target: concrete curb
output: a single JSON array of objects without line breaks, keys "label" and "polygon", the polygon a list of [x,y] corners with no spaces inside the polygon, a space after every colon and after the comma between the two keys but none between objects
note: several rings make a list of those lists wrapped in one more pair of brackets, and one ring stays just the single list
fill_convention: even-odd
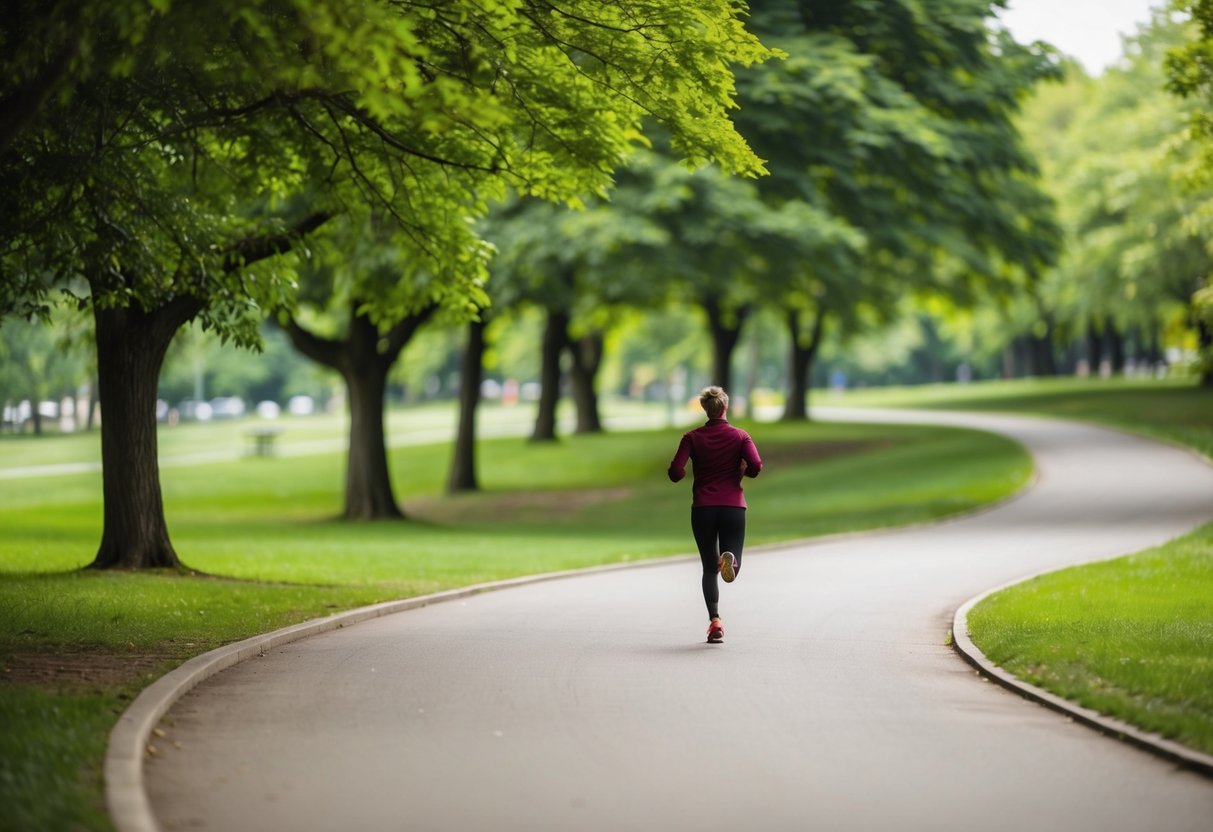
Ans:
[{"label": "concrete curb", "polygon": [[969,637],[967,618],[970,611],[990,595],[1040,576],[1034,575],[989,590],[969,600],[955,612],[952,627],[952,643],[955,650],[984,677],[1021,696],[1065,715],[1074,721],[1207,777],[1213,778],[1213,756],[1193,749],[1115,718],[1084,707],[1022,680],[991,662]]},{"label": "concrete curb", "polygon": [[203,681],[241,662],[262,655],[282,645],[384,616],[503,589],[605,572],[673,564],[689,558],[667,557],[527,576],[495,582],[474,585],[428,595],[380,603],[315,619],[217,648],[188,660],[144,689],[123,713],[110,734],[103,769],[107,810],[117,832],[160,832],[143,781],[144,759],[158,723],[178,700]]}]

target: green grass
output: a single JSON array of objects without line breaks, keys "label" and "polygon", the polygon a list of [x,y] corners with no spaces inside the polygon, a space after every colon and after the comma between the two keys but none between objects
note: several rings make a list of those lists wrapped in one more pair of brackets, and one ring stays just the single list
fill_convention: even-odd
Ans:
[{"label": "green grass", "polygon": [[49,692],[26,686],[6,685],[0,688],[0,795],[0,828],[7,830],[75,830],[108,829],[111,825],[100,798],[103,788],[99,762],[104,756],[108,732],[128,702],[129,695]]},{"label": "green grass", "polygon": [[991,596],[972,610],[967,621],[974,641],[990,659],[1021,678],[1089,708],[1116,717],[1208,753],[1213,753],[1213,584],[1213,528],[1213,524],[1156,549],[1107,562],[1070,569],[1034,579]]},{"label": "green grass", "polygon": [[[326,454],[237,459],[162,468],[166,511],[176,548],[185,563],[208,576],[84,572],[99,542],[101,514],[99,472],[0,481],[0,657],[6,669],[0,691],[0,829],[106,829],[99,773],[107,733],[124,706],[146,684],[186,658],[227,642],[346,608],[516,575],[691,552],[688,484],[669,484],[664,473],[682,429],[570,437],[554,445],[531,445],[519,439],[484,441],[480,452],[481,494],[443,496],[450,446],[401,444],[390,452],[395,485],[412,522],[347,524],[334,519],[341,505],[342,454]],[[971,509],[1019,489],[1031,472],[1025,451],[1008,440],[974,432],[912,427],[759,424],[751,427],[768,467],[760,478],[748,482],[751,544],[923,521]],[[57,443],[83,447],[80,436],[43,438],[4,437],[1,468],[74,461]],[[167,427],[162,433],[162,457],[171,441],[173,453],[230,448],[242,439],[237,423]],[[308,443],[340,439],[341,423],[308,422]],[[55,672],[56,665],[83,661],[91,672],[79,678]],[[400,435],[407,415],[393,415]],[[6,453],[21,447],[19,464]]]}]

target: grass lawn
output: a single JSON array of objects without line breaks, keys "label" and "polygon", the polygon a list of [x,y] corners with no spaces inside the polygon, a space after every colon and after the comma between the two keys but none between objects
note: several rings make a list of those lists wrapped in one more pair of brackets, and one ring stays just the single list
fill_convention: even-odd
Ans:
[{"label": "grass lawn", "polygon": [[[992,660],[1023,679],[1080,704],[1170,737],[1209,754],[1213,751],[1213,559],[1213,524],[1146,552],[1048,575],[991,596],[969,614],[972,641]],[[1114,426],[1188,446],[1213,459],[1213,391],[1187,383],[1122,380],[1035,380],[994,384],[944,385],[819,395],[817,404],[1015,411],[1080,419]]]},{"label": "grass lawn", "polygon": [[[678,428],[569,438],[553,445],[532,445],[515,438],[484,441],[479,455],[483,492],[452,497],[441,494],[451,449],[445,444],[399,444],[390,454],[398,494],[413,522],[346,524],[333,519],[340,508],[343,454],[293,455],[285,430],[282,456],[166,466],[161,470],[166,510],[176,549],[186,564],[206,576],[82,572],[100,541],[100,473],[0,479],[0,663],[0,829],[108,829],[99,774],[107,735],[118,715],[141,688],[186,658],[230,641],[346,608],[509,576],[692,552],[688,523],[689,485],[669,485],[664,472],[682,429]],[[912,427],[762,424],[750,426],[769,470],[748,484],[751,544],[922,521],[974,508],[1017,491],[1031,474],[1030,460],[1011,441],[974,432]],[[0,473],[7,468],[88,460],[88,437],[0,438]],[[242,439],[235,425],[179,426],[164,438],[162,456],[230,449]],[[330,431],[310,422],[307,443],[340,440],[339,419]]]},{"label": "grass lawn", "polygon": [[972,610],[968,619],[971,636],[990,659],[1021,678],[1089,708],[1109,714],[1208,753],[1213,751],[1213,526],[1209,526],[1155,549],[1107,562],[1052,573],[998,593]]}]

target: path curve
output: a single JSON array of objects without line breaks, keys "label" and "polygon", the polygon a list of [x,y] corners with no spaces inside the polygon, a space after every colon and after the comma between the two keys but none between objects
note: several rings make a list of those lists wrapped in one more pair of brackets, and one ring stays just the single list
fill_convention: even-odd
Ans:
[{"label": "path curve", "polygon": [[[204,681],[171,708],[145,774],[150,803],[163,828],[231,830],[807,830],[1202,830],[1213,816],[1213,782],[1075,724],[982,680],[944,644],[954,610],[977,592],[1030,574],[1143,549],[1213,520],[1213,467],[1184,450],[1094,427],[1043,419],[888,411],[840,414],[856,420],[961,424],[1005,433],[1026,445],[1037,459],[1039,478],[1033,490],[990,511],[938,525],[753,551],[738,582],[723,589],[726,644],[704,645],[696,558],[527,585],[392,615],[275,648]],[[751,486],[751,523],[761,523],[761,479]]]}]

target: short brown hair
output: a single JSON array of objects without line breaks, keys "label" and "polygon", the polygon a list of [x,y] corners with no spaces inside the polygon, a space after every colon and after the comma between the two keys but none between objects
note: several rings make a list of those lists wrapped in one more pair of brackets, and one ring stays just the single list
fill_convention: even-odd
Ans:
[{"label": "short brown hair", "polygon": [[729,399],[727,394],[720,386],[710,386],[703,389],[700,394],[699,401],[709,418],[720,418],[727,408]]}]

